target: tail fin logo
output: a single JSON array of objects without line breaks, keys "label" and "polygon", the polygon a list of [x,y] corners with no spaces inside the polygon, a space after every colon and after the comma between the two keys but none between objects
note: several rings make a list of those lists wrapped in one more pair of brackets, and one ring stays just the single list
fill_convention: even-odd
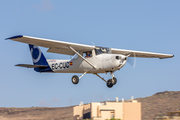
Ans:
[{"label": "tail fin logo", "polygon": [[31,51],[32,59],[34,63],[36,63],[40,60],[41,56],[41,51],[38,46],[33,46],[30,51]]}]

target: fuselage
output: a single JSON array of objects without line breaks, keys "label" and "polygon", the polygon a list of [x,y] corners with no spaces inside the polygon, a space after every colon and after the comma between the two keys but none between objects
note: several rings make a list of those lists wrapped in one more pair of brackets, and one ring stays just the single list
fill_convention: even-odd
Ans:
[{"label": "fuselage", "polygon": [[96,66],[96,69],[95,69],[84,60],[82,58],[78,57],[72,58],[74,59],[66,60],[55,60],[51,59],[47,60],[48,63],[53,72],[58,73],[85,73],[83,72],[92,73],[103,73],[110,72],[118,70],[123,67],[127,60],[127,58],[125,61],[126,56],[118,54],[102,54],[98,55],[95,55],[89,58],[86,58],[86,60],[87,60],[95,66]]}]

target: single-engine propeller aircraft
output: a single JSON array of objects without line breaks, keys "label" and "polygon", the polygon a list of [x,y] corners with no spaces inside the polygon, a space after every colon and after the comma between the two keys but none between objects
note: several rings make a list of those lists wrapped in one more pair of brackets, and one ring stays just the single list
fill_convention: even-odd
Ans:
[{"label": "single-engine propeller aircraft", "polygon": [[[34,65],[28,64],[18,64],[14,66],[19,66],[23,67],[32,68],[37,72],[44,72],[65,73],[84,73],[79,77],[75,75],[72,78],[72,82],[73,84],[77,84],[82,77],[87,73],[91,73],[98,76],[100,78],[104,81],[106,82],[108,88],[109,87],[110,88],[117,83],[117,79],[114,77],[113,73],[118,70],[119,70],[124,66],[127,61],[128,56],[129,57],[133,57],[152,58],[161,58],[159,59],[170,58],[174,56],[175,55],[157,53],[138,51],[130,50],[118,49],[102,47],[88,45],[72,43],[68,42],[39,38],[21,35],[17,35],[19,36],[15,36],[7,38],[12,40],[29,44],[30,51],[32,56],[32,58]],[[41,51],[38,46],[49,48],[47,52],[62,54],[69,55],[74,55],[76,56],[72,59],[68,60],[62,60],[46,59]],[[98,73],[110,73],[111,77],[111,79],[110,79],[106,81],[105,79],[98,75]]]}]

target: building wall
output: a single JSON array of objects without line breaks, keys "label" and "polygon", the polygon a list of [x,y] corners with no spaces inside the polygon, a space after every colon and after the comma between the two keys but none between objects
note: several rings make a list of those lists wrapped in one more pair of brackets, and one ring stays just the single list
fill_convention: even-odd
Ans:
[{"label": "building wall", "polygon": [[114,111],[115,118],[119,119],[123,119],[123,113],[122,115],[123,111],[123,103],[121,102],[106,102],[106,105],[111,107],[115,110]]},{"label": "building wall", "polygon": [[74,120],[82,119],[83,117],[83,106],[76,106],[74,107],[73,108],[73,112]]},{"label": "building wall", "polygon": [[120,119],[122,119],[123,115],[122,117],[123,109],[123,103],[119,102],[106,102],[105,105],[100,104],[102,105],[99,104],[101,103],[91,103],[91,111],[92,117],[101,117],[104,119],[102,120],[106,119],[110,119],[112,118],[112,114],[115,118]]},{"label": "building wall", "polygon": [[124,120],[141,120],[141,103],[135,103],[131,102],[133,103],[123,103],[123,112],[124,110],[123,115]]},{"label": "building wall", "polygon": [[103,120],[110,119],[111,113],[110,112],[112,111],[101,111],[101,117],[102,119],[100,120]]},{"label": "building wall", "polygon": [[95,102],[94,102],[92,103],[91,104],[91,118],[98,117],[99,117],[98,114],[98,107],[99,103]]},{"label": "building wall", "polygon": [[93,120],[100,120],[111,119],[113,115],[115,117],[113,118],[124,120],[141,120],[141,104],[134,100],[135,101],[129,102],[124,102],[126,103],[118,102],[105,102],[105,104],[103,104],[95,102],[81,106],[76,106],[75,105],[74,110],[73,114],[75,119],[76,117],[76,120],[81,119],[83,119],[83,114],[84,116],[84,120],[86,116],[90,116]]},{"label": "building wall", "polygon": [[83,105],[83,119],[90,119],[91,117],[91,105],[89,104],[85,104],[87,105]]}]

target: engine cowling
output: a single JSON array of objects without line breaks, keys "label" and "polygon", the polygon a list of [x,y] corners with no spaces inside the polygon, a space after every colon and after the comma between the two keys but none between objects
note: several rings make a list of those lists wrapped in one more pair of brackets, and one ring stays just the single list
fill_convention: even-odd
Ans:
[{"label": "engine cowling", "polygon": [[117,70],[126,63],[127,59],[127,56],[122,55],[118,54],[104,54],[103,57],[102,64],[104,69],[108,71],[112,71]]}]

